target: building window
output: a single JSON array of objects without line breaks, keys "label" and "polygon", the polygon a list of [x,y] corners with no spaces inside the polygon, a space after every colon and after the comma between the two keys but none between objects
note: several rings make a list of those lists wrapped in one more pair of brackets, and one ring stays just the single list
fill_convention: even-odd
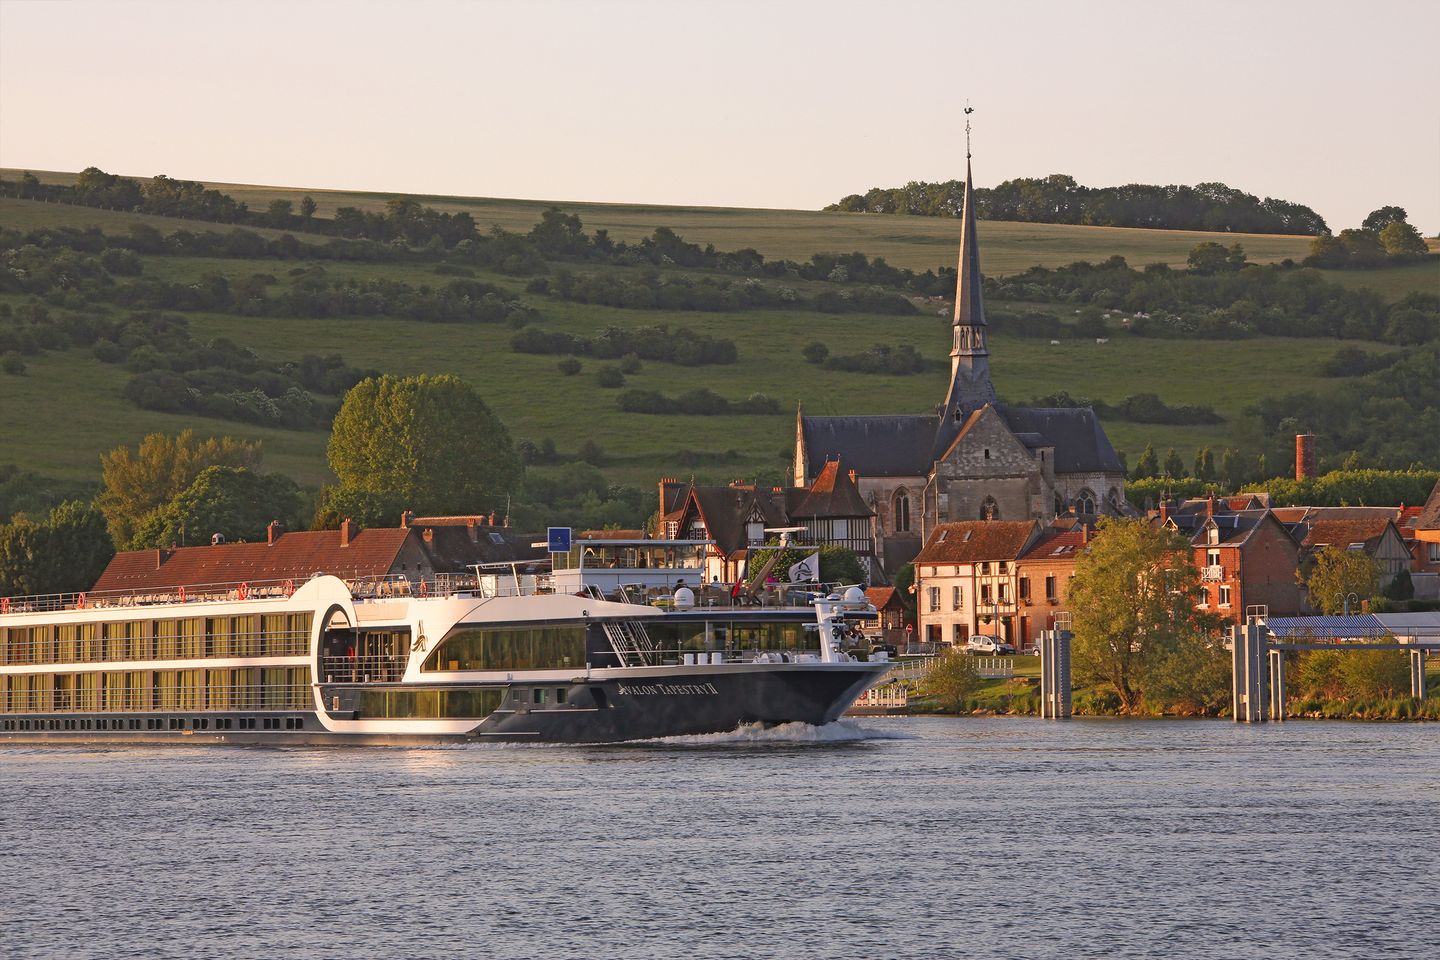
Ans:
[{"label": "building window", "polygon": [[980,575],[989,575],[990,571],[990,565],[988,561],[980,563],[979,570]]},{"label": "building window", "polygon": [[903,488],[895,492],[893,503],[893,527],[895,532],[907,532],[911,530],[910,504],[908,492]]},{"label": "building window", "polygon": [[1433,563],[1440,563],[1440,542],[1430,542],[1428,546],[1429,561]]},{"label": "building window", "polygon": [[1206,562],[1207,566],[1218,566],[1221,564],[1220,553],[1219,549],[1208,549],[1206,556]]},{"label": "building window", "polygon": [[998,583],[998,597],[999,601],[1004,602],[1007,600],[1008,589],[1008,584],[1004,582]]},{"label": "building window", "polygon": [[748,545],[763,544],[764,540],[764,526],[763,521],[751,521],[746,524],[746,536]]},{"label": "building window", "polygon": [[957,610],[961,609],[963,596],[961,586],[957,585],[952,586],[952,609]]},{"label": "building window", "polygon": [[1021,600],[1029,601],[1030,597],[1030,579],[1026,577],[1019,578],[1019,596]]},{"label": "building window", "polygon": [[980,586],[980,599],[982,603],[988,603],[991,599],[991,585],[987,583]]},{"label": "building window", "polygon": [[963,644],[967,639],[967,626],[960,623],[956,623],[952,625],[952,642],[955,644]]},{"label": "building window", "polygon": [[980,520],[999,520],[998,504],[992,496],[987,496],[983,502],[980,511]]},{"label": "building window", "polygon": [[940,609],[940,587],[928,587],[929,607],[930,612],[938,612]]},{"label": "building window", "polygon": [[1219,604],[1222,608],[1231,606],[1231,587],[1227,584],[1222,584],[1219,589]]},{"label": "building window", "polygon": [[1202,586],[1198,589],[1197,596],[1197,606],[1203,608],[1208,607],[1209,603],[1209,593],[1207,588]]},{"label": "building window", "polygon": [[1057,599],[1056,588],[1056,579],[1054,575],[1047,575],[1045,579],[1045,588],[1047,600],[1053,601]]},{"label": "building window", "polygon": [[1075,507],[1077,515],[1094,515],[1096,511],[1095,506],[1095,494],[1087,488],[1082,490],[1076,499],[1075,503]]},{"label": "building window", "polygon": [[1207,532],[1207,543],[1211,545],[1218,544],[1220,539],[1218,527],[1212,526]]}]

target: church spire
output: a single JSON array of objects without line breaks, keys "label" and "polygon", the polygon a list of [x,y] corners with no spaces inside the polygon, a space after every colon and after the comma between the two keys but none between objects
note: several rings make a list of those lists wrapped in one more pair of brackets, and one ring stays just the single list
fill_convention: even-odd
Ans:
[{"label": "church spire", "polygon": [[963,194],[962,227],[958,262],[954,317],[952,325],[952,378],[943,414],[946,421],[960,421],[971,412],[997,399],[990,377],[986,341],[986,320],[984,314],[972,173],[969,155],[969,126],[967,118],[967,168]]}]

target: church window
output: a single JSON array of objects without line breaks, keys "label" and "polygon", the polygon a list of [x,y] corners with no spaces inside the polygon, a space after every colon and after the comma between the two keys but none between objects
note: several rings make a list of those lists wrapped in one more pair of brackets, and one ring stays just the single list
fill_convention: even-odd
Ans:
[{"label": "church window", "polygon": [[903,488],[895,492],[893,504],[893,524],[895,532],[907,532],[911,529],[910,504],[908,492]]},{"label": "church window", "polygon": [[989,448],[985,448],[983,452],[984,459],[987,460],[991,459],[991,454]]},{"label": "church window", "polygon": [[980,516],[980,520],[995,520],[999,519],[998,504],[992,496],[987,496],[981,505]]},{"label": "church window", "polygon": [[1065,505],[1063,500],[1058,491],[1055,495],[1054,504],[1054,509],[1056,516],[1065,514]]},{"label": "church window", "polygon": [[1081,491],[1075,502],[1075,507],[1077,515],[1094,515],[1096,512],[1095,494],[1087,488]]}]

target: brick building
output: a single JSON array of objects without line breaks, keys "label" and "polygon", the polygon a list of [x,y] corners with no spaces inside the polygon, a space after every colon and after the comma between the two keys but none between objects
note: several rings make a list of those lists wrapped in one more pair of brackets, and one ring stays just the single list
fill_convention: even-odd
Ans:
[{"label": "brick building", "polygon": [[920,638],[928,643],[962,644],[972,635],[996,636],[1019,647],[1029,638],[1022,635],[1022,629],[1029,629],[1029,616],[1022,622],[1017,561],[1042,535],[1043,529],[1037,521],[976,521],[939,524],[915,559],[915,578]]}]

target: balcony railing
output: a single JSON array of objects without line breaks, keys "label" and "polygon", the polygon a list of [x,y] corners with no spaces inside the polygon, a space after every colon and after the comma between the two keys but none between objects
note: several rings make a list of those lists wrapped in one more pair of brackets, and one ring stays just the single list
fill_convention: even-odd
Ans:
[{"label": "balcony railing", "polygon": [[1201,580],[1204,582],[1218,582],[1225,579],[1225,574],[1223,566],[1217,564],[1215,565],[1208,565],[1201,568]]}]

